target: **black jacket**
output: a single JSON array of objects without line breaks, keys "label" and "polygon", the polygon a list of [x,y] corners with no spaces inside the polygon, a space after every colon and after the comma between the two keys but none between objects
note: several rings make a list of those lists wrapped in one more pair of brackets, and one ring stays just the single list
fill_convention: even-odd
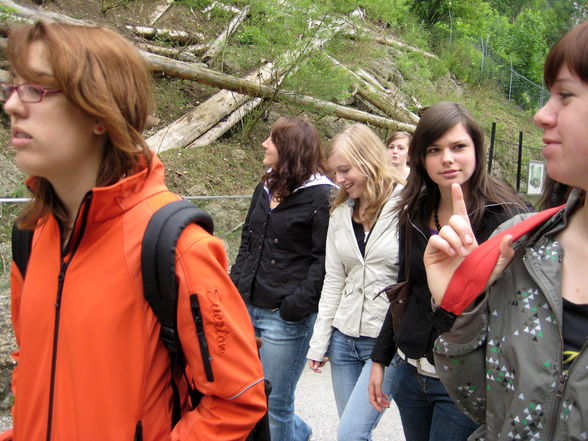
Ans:
[{"label": "black jacket", "polygon": [[[432,346],[439,334],[433,324],[433,312],[431,306],[431,296],[427,283],[426,274],[423,262],[424,251],[431,234],[428,226],[421,226],[411,222],[410,245],[408,259],[409,278],[412,282],[412,289],[406,312],[400,323],[400,329],[397,336],[393,334],[391,313],[388,311],[371,356],[373,361],[389,365],[398,347],[409,358],[418,359],[425,356],[433,364]],[[474,232],[478,243],[484,242],[500,224],[507,220],[519,211],[526,211],[522,207],[514,213],[508,214],[502,205],[487,205],[480,225]],[[405,252],[407,229],[405,224],[400,230],[399,239],[400,264],[398,281],[406,280],[405,265]]]},{"label": "black jacket", "polygon": [[[231,270],[231,277],[246,302],[259,307],[271,309],[279,308],[281,318],[290,321],[299,321],[309,314],[318,310],[318,305],[324,277],[325,246],[329,216],[329,202],[333,184],[326,184],[303,186],[287,197],[274,209],[270,210],[267,192],[262,184],[257,185],[243,228],[241,244],[236,261]],[[330,182],[323,178],[323,182]]]}]

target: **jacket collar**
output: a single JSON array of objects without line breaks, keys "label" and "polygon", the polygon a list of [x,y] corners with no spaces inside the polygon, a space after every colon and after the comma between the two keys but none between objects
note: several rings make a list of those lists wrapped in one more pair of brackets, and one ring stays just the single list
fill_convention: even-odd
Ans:
[{"label": "jacket collar", "polygon": [[[153,154],[150,171],[146,166],[138,172],[132,175],[122,179],[110,186],[102,187],[95,187],[87,193],[83,203],[91,203],[88,215],[88,221],[103,221],[120,215],[132,208],[140,202],[153,195],[168,190],[164,183],[164,169],[163,165],[157,156]],[[25,183],[30,188],[35,188],[38,181],[38,177],[29,177]]]},{"label": "jacket collar", "polygon": [[163,165],[157,156],[153,154],[150,170],[145,166],[141,171],[120,180],[116,183],[110,186],[104,187],[96,187],[91,190],[92,194],[92,200],[88,219],[91,221],[103,221],[121,215],[149,197],[161,192],[168,191],[164,181],[164,169]]}]

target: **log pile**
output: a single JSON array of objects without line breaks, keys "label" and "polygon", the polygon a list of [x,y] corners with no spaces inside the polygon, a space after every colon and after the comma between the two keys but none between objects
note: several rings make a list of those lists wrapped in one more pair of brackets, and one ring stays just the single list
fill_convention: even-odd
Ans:
[{"label": "log pile", "polygon": [[[413,131],[419,117],[402,102],[397,92],[364,69],[350,69],[336,60],[331,60],[346,71],[354,80],[356,99],[364,103],[369,112],[285,90],[281,86],[284,77],[295,72],[297,61],[305,51],[318,50],[336,33],[342,31],[350,33],[356,32],[345,20],[334,21],[330,28],[321,28],[321,23],[308,25],[318,27],[314,37],[296,51],[283,55],[245,78],[241,78],[217,71],[209,67],[230,40],[235,31],[247,18],[249,8],[230,7],[228,12],[234,15],[227,27],[211,42],[206,42],[203,34],[155,27],[155,23],[173,6],[173,0],[162,0],[150,16],[149,26],[125,26],[125,30],[141,38],[136,44],[150,69],[167,75],[188,79],[221,89],[220,91],[171,124],[148,138],[148,143],[155,151],[163,151],[171,148],[203,146],[215,141],[259,104],[263,100],[289,103],[317,113],[334,115],[341,118],[396,130]],[[14,18],[29,21],[41,19],[80,25],[93,25],[87,22],[39,9],[24,7],[10,0],[0,0],[0,4],[14,11]],[[384,44],[421,52],[426,56],[435,56],[391,38],[374,35],[374,40]],[[174,47],[160,45],[144,40],[171,41]],[[222,7],[213,2],[209,7]],[[372,32],[362,27],[362,32]]]}]

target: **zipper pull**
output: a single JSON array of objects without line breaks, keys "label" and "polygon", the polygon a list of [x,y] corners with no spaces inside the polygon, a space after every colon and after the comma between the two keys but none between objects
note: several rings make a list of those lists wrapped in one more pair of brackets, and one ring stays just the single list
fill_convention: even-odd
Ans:
[{"label": "zipper pull", "polygon": [[568,377],[568,373],[563,371],[560,375],[558,383],[556,390],[556,397],[560,399],[563,394],[563,392],[565,388]]}]

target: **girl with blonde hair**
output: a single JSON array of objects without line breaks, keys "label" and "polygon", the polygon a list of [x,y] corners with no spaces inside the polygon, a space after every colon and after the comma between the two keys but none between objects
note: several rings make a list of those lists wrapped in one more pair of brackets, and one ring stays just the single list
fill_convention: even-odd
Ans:
[{"label": "girl with blonde hair", "polygon": [[396,201],[395,195],[404,183],[404,178],[389,165],[385,147],[376,134],[364,124],[354,124],[336,135],[331,143],[328,163],[340,188],[332,203],[326,246],[326,274],[319,304],[319,310],[307,356],[310,369],[318,373],[325,362],[325,354],[329,357],[336,402],[339,416],[338,440],[369,440],[381,414],[370,406],[367,387],[371,364],[370,355],[388,308],[388,302],[378,292],[396,281],[398,269],[398,243],[396,223],[393,207]]}]

